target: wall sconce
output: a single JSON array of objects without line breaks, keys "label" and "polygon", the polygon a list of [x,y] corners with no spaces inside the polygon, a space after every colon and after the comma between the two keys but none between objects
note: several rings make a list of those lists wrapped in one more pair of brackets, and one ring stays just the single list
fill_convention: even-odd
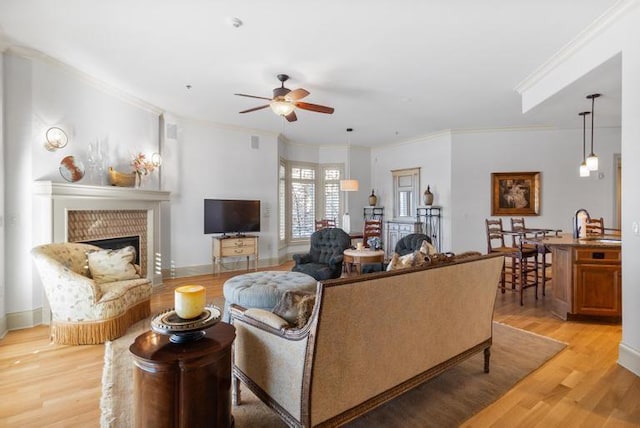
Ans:
[{"label": "wall sconce", "polygon": [[157,167],[161,166],[162,162],[162,159],[160,154],[156,152],[152,154],[151,159],[152,164],[157,168]]},{"label": "wall sconce", "polygon": [[589,177],[590,173],[585,156],[586,156],[586,116],[592,113],[589,112],[582,112],[578,115],[583,117],[583,154],[582,163],[580,164],[579,173],[580,177]]},{"label": "wall sconce", "polygon": [[598,158],[595,154],[593,149],[594,139],[594,115],[595,117],[594,109],[594,105],[595,99],[601,96],[601,94],[596,93],[587,96],[586,99],[591,99],[592,103],[591,120],[591,150],[589,155],[587,156],[586,161],[587,166],[590,171],[598,171]]},{"label": "wall sconce", "polygon": [[66,146],[68,142],[68,138],[65,132],[61,128],[55,127],[50,127],[46,132],[45,137],[46,139],[45,144],[45,148],[50,151],[55,151],[62,148]]}]

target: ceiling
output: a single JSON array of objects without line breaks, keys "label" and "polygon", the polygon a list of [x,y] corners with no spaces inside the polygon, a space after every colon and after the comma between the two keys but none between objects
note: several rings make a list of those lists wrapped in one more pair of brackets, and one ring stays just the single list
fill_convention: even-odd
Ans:
[{"label": "ceiling", "polygon": [[[446,129],[479,129],[531,126],[582,127],[577,112],[591,108],[584,96],[595,91],[603,93],[595,110],[603,115],[600,125],[620,126],[620,59],[616,57],[524,116],[516,86],[614,4],[617,0],[350,0],[301,1],[297,0],[57,0],[1,0],[0,5],[0,35],[8,45],[31,47],[175,115],[228,125],[281,133],[289,140],[305,144],[330,145],[347,143],[346,128],[355,128],[349,139],[353,145],[372,146],[414,139]],[[290,123],[266,109],[242,115],[237,112],[264,104],[262,100],[233,96],[239,93],[270,97],[280,72],[292,76],[286,85],[291,89],[302,87],[312,93],[303,101],[335,107],[334,115],[297,110],[298,121]],[[235,16],[244,24],[235,28],[229,21]]]}]

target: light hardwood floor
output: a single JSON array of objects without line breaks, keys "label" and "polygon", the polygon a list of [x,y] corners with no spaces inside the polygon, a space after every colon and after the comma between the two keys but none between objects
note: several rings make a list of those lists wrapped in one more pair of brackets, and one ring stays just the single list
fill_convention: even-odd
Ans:
[{"label": "light hardwood floor", "polygon": [[[533,289],[528,289],[526,294],[524,307],[520,307],[516,293],[497,294],[495,320],[565,342],[568,347],[542,367],[519,383],[504,396],[465,423],[466,427],[512,427],[516,426],[563,427],[597,427],[640,426],[640,378],[616,364],[621,333],[620,325],[560,321],[549,313],[549,297],[533,300]],[[99,404],[104,345],[80,346],[64,346],[50,344],[46,325],[33,328],[10,332],[0,343],[0,427],[95,427],[99,425]],[[192,283],[205,285],[210,298],[222,295],[222,285],[232,274],[224,273],[217,277],[213,275],[167,280],[163,286],[156,289],[152,301],[152,313],[158,312],[173,305],[173,288],[178,285]],[[286,264],[271,270],[289,270],[292,265]]]}]

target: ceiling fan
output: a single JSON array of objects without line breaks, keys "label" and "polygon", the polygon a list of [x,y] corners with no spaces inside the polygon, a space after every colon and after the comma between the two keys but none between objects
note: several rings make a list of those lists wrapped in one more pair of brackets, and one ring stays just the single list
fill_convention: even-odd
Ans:
[{"label": "ceiling fan", "polygon": [[241,113],[247,113],[271,107],[272,111],[278,115],[283,116],[290,122],[296,121],[297,117],[295,111],[296,107],[301,109],[328,114],[332,114],[335,108],[298,101],[306,97],[311,94],[306,90],[302,88],[291,90],[283,86],[284,82],[288,80],[289,76],[285,74],[278,74],[277,77],[281,83],[281,87],[273,89],[273,97],[269,98],[244,94],[233,94],[235,95],[260,99],[269,100],[271,103],[238,112]]}]

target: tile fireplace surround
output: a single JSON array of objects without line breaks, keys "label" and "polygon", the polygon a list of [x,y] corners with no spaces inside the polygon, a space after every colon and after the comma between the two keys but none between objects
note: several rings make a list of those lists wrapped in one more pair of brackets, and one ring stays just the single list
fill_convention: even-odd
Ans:
[{"label": "tile fireplace surround", "polygon": [[163,281],[159,269],[154,269],[157,258],[161,257],[160,236],[160,202],[169,201],[170,192],[110,186],[94,186],[46,181],[35,181],[34,186],[34,241],[33,246],[45,243],[58,242],[77,242],[108,238],[115,238],[136,235],[140,236],[140,258],[142,270],[155,286]]}]

